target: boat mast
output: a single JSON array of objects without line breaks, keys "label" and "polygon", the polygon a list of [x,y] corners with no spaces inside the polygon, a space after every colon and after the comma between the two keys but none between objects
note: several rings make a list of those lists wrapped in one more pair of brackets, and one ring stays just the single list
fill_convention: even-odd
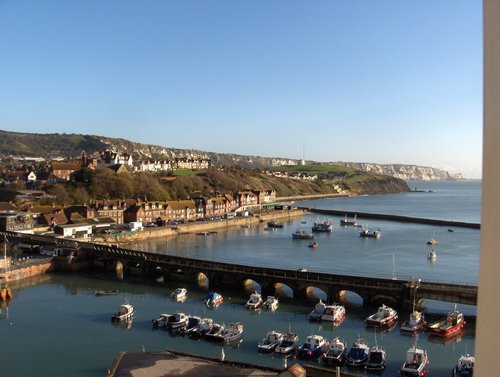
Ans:
[{"label": "boat mast", "polygon": [[395,255],[393,252],[392,261],[392,280],[397,280],[396,274],[395,263]]}]

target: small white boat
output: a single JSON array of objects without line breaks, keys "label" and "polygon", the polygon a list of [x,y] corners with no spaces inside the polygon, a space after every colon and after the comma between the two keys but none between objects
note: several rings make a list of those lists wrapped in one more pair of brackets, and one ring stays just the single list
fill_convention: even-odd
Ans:
[{"label": "small white boat", "polygon": [[327,305],[325,306],[320,318],[322,321],[326,321],[336,323],[334,324],[339,324],[344,320],[346,312],[344,306],[334,304],[336,305]]},{"label": "small white boat", "polygon": [[398,315],[396,310],[385,305],[381,305],[376,313],[371,315],[365,319],[366,326],[371,326],[380,327],[389,326],[398,319]]},{"label": "small white boat", "polygon": [[204,335],[207,340],[219,343],[231,343],[240,339],[243,333],[244,328],[242,323],[238,322],[233,322],[226,325],[220,325],[214,324],[212,330],[208,334]]},{"label": "small white boat", "polygon": [[429,259],[427,260],[434,261],[437,259],[437,255],[435,251],[433,250],[435,249],[431,249],[431,250],[429,253],[427,257]]},{"label": "small white boat", "polygon": [[330,343],[328,351],[322,356],[322,362],[328,365],[339,366],[343,365],[345,357],[347,353],[347,347],[345,341],[340,339],[339,337],[335,337]]},{"label": "small white boat", "polygon": [[203,337],[208,333],[209,333],[212,328],[214,324],[214,320],[211,318],[201,318],[198,324],[192,329],[188,332],[189,336],[193,337],[194,338],[199,338]]},{"label": "small white boat", "polygon": [[152,321],[154,328],[161,328],[171,330],[177,330],[185,328],[187,326],[189,319],[187,315],[183,313],[177,313],[173,314],[162,314],[158,317]]},{"label": "small white boat", "polygon": [[312,321],[317,321],[321,320],[321,316],[322,316],[325,310],[326,306],[327,305],[321,301],[323,300],[320,299],[313,309],[308,315],[308,319]]},{"label": "small white boat", "polygon": [[475,363],[475,357],[469,354],[465,354],[467,355],[463,355],[459,358],[457,363],[452,372],[452,377],[472,377]]},{"label": "small white boat", "polygon": [[263,304],[263,300],[261,294],[255,291],[250,295],[250,296],[246,304],[245,303],[245,308],[249,309],[250,310],[257,310],[261,308]]},{"label": "small white boat", "polygon": [[426,350],[419,348],[415,345],[406,352],[405,356],[405,360],[399,372],[401,377],[419,377],[427,374],[425,369],[428,363],[428,358]]},{"label": "small white boat", "polygon": [[263,304],[263,308],[273,311],[277,310],[277,309],[279,305],[279,301],[277,297],[273,296],[268,296],[266,300]]},{"label": "small white boat", "polygon": [[132,318],[134,314],[134,308],[132,305],[128,304],[123,304],[121,305],[120,306],[119,311],[114,314],[111,318],[112,321],[126,321],[132,319]]},{"label": "small white boat", "polygon": [[322,336],[318,335],[311,335],[307,337],[306,342],[301,345],[298,349],[297,354],[297,358],[307,360],[317,359],[327,350],[329,346],[329,342]]},{"label": "small white boat", "polygon": [[288,354],[292,353],[296,350],[298,345],[299,337],[297,333],[288,332],[283,334],[283,337],[281,341],[276,347],[274,351],[279,354],[285,355]]},{"label": "small white boat", "polygon": [[372,238],[379,238],[381,237],[381,233],[379,230],[373,231],[372,231],[368,229],[364,229],[359,232],[361,237]]},{"label": "small white boat", "polygon": [[283,339],[283,334],[279,332],[275,331],[268,331],[264,339],[258,343],[258,352],[265,353],[269,353],[274,351],[276,347],[280,344]]},{"label": "small white boat", "polygon": [[176,288],[171,294],[172,301],[173,300],[178,302],[182,302],[186,300],[187,298],[187,289],[185,288]]}]

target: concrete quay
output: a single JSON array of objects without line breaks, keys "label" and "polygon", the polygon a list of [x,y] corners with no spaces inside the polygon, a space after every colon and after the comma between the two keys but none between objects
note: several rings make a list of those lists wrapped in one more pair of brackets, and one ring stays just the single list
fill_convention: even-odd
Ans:
[{"label": "concrete quay", "polygon": [[180,376],[187,377],[210,376],[230,377],[241,376],[262,377],[266,376],[293,377],[355,377],[356,375],[339,372],[335,370],[296,363],[288,367],[280,369],[259,366],[254,364],[235,362],[167,350],[163,352],[119,352],[113,362],[112,366],[107,372],[106,377],[147,377]]},{"label": "concrete quay", "polygon": [[340,210],[321,209],[309,207],[298,207],[300,209],[314,213],[319,213],[325,215],[345,216],[351,217],[356,216],[357,218],[374,219],[387,220],[392,221],[424,224],[442,226],[472,228],[479,229],[481,224],[476,223],[457,221],[414,217],[399,215],[382,214],[350,211]]}]

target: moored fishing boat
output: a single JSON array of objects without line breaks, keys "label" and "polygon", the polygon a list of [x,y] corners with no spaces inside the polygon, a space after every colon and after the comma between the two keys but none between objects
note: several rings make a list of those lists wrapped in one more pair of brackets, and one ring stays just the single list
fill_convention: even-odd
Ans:
[{"label": "moored fishing boat", "polygon": [[376,345],[369,350],[368,358],[365,365],[365,369],[375,371],[381,371],[385,369],[387,364],[387,355],[385,351],[378,345]]},{"label": "moored fishing boat", "polygon": [[277,310],[277,309],[279,305],[279,300],[277,297],[273,296],[268,296],[264,302],[263,304],[263,308],[266,309],[273,311]]},{"label": "moored fishing boat", "polygon": [[279,332],[275,331],[268,331],[264,339],[258,343],[258,352],[265,353],[269,353],[274,351],[276,347],[280,344],[283,339],[283,334]]},{"label": "moored fishing boat", "polygon": [[314,237],[313,233],[309,233],[303,230],[296,230],[296,231],[292,233],[292,238],[295,239],[313,239]]},{"label": "moored fishing boat", "polygon": [[277,353],[284,355],[289,354],[295,352],[296,349],[298,345],[299,337],[297,333],[289,332],[285,333],[284,333],[281,341],[276,347],[274,351]]},{"label": "moored fishing boat", "polygon": [[405,359],[403,364],[399,371],[401,377],[421,377],[426,375],[428,371],[426,367],[428,363],[428,358],[426,350],[419,348],[414,344],[405,354]]},{"label": "moored fishing boat", "polygon": [[314,222],[312,228],[312,232],[332,232],[333,225],[331,220],[326,220],[322,222]]},{"label": "moored fishing boat", "polygon": [[206,297],[204,301],[208,308],[216,308],[224,301],[223,296],[216,292],[209,292]]},{"label": "moored fishing boat", "polygon": [[355,217],[351,220],[347,218],[347,215],[344,215],[346,216],[342,219],[340,219],[340,225],[345,226],[356,226],[357,224],[356,215],[353,216]]},{"label": "moored fishing boat", "polygon": [[317,321],[321,320],[321,317],[325,310],[326,306],[325,302],[324,304],[320,298],[318,302],[313,309],[308,315],[308,319],[312,321]]},{"label": "moored fishing boat", "polygon": [[327,350],[329,346],[329,342],[323,337],[319,335],[310,335],[302,345],[298,348],[297,353],[297,358],[307,360],[317,359]]},{"label": "moored fishing boat", "polygon": [[371,315],[365,319],[366,326],[382,327],[390,325],[398,319],[398,315],[396,310],[385,305],[379,307],[377,312]]},{"label": "moored fishing boat", "polygon": [[255,291],[250,295],[250,296],[248,300],[245,305],[245,308],[251,310],[258,310],[262,307],[263,303],[263,300],[261,294]]},{"label": "moored fishing boat", "polygon": [[124,304],[120,305],[119,311],[114,314],[111,318],[112,321],[117,321],[115,322],[122,321],[126,321],[132,319],[132,318],[134,314],[134,308],[132,305],[128,304]]},{"label": "moored fishing boat", "polygon": [[347,347],[345,341],[339,338],[340,337],[335,337],[330,343],[329,347],[326,353],[323,354],[322,359],[322,363],[333,366],[342,366],[344,362],[344,359],[347,353]]},{"label": "moored fishing boat", "polygon": [[322,321],[326,321],[336,323],[334,324],[339,324],[344,320],[346,312],[344,306],[335,304],[333,305],[327,305],[325,306],[320,318]]},{"label": "moored fishing boat", "polygon": [[360,337],[358,337],[353,343],[346,355],[345,360],[345,364],[350,367],[357,368],[364,367],[368,359],[370,349],[368,344],[366,340]]},{"label": "moored fishing boat", "polygon": [[424,315],[423,313],[416,310],[414,310],[410,315],[408,319],[400,326],[400,330],[404,332],[417,332],[422,331],[425,327],[426,322],[425,321]]},{"label": "moored fishing boat", "polygon": [[459,312],[456,308],[455,304],[455,309],[447,314],[446,319],[438,321],[428,325],[427,330],[430,336],[448,337],[451,336],[459,332],[463,328],[465,324],[465,320],[462,312]]},{"label": "moored fishing boat", "polygon": [[185,288],[177,288],[171,293],[170,297],[171,295],[172,300],[177,301],[185,301],[187,298],[187,289]]},{"label": "moored fishing boat", "polygon": [[372,231],[368,229],[364,229],[359,232],[359,233],[361,237],[372,238],[380,238],[381,236],[381,232],[379,231],[380,230]]},{"label": "moored fishing boat", "polygon": [[469,354],[465,354],[465,355],[460,356],[457,363],[453,369],[452,372],[452,377],[472,377],[475,363],[475,357]]},{"label": "moored fishing boat", "polygon": [[209,333],[212,328],[214,324],[214,320],[212,318],[208,318],[204,317],[206,318],[201,318],[198,324],[188,332],[189,336],[195,338],[199,338],[203,337],[208,333]]},{"label": "moored fishing boat", "polygon": [[219,325],[218,329],[215,324],[214,326],[215,330],[213,331],[211,330],[208,334],[204,335],[207,340],[219,343],[231,343],[239,340],[242,336],[244,328],[242,323],[238,322],[233,322],[225,325]]},{"label": "moored fishing boat", "polygon": [[179,330],[183,335],[188,334],[188,335],[196,328],[200,325],[201,321],[201,317],[192,315],[188,315],[188,320],[186,326],[185,326]]}]

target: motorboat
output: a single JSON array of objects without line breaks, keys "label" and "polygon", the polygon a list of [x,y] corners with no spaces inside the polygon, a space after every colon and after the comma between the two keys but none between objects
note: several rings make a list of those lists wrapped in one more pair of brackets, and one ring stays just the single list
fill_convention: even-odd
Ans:
[{"label": "motorboat", "polygon": [[340,225],[343,226],[356,226],[357,224],[356,214],[352,220],[351,220],[347,218],[347,215],[344,215],[346,216],[342,219],[340,219]]},{"label": "motorboat", "polygon": [[381,232],[377,230],[376,231],[372,231],[368,229],[364,229],[359,232],[359,233],[361,237],[372,238],[380,238],[381,236]]},{"label": "motorboat", "polygon": [[201,318],[198,324],[188,332],[189,336],[195,338],[201,338],[205,336],[206,334],[210,332],[214,324],[214,320],[211,318],[204,317],[206,318]]},{"label": "motorboat", "polygon": [[219,323],[212,322],[212,323],[209,330],[204,333],[203,337],[208,341],[218,342],[222,342],[222,335],[221,335],[224,330],[224,325]]},{"label": "motorboat", "polygon": [[427,330],[429,335],[433,336],[446,337],[451,336],[461,331],[465,324],[465,320],[462,312],[459,312],[456,308],[455,304],[455,309],[447,314],[446,319],[438,321],[428,325]]},{"label": "motorboat", "polygon": [[118,290],[114,289],[116,290],[97,290],[95,293],[96,296],[101,296],[116,295],[118,294]]},{"label": "motorboat", "polygon": [[312,228],[312,232],[332,232],[333,225],[331,220],[326,220],[322,222],[314,222]]},{"label": "motorboat", "polygon": [[319,335],[311,335],[307,337],[306,342],[299,347],[297,351],[297,358],[307,360],[316,359],[320,357],[327,350],[329,346],[329,342],[323,337]]},{"label": "motorboat", "polygon": [[429,245],[434,245],[438,243],[438,241],[436,239],[432,238],[428,240],[427,243]]},{"label": "motorboat", "polygon": [[344,320],[346,313],[345,307],[341,305],[335,305],[337,304],[333,305],[326,305],[324,308],[323,312],[320,317],[321,321],[327,321],[332,322],[336,324],[339,324]]},{"label": "motorboat", "polygon": [[270,228],[283,228],[283,224],[275,220],[271,220],[267,222],[267,227]]},{"label": "motorboat", "polygon": [[168,314],[165,313],[161,314],[156,318],[151,321],[152,323],[153,328],[157,329],[158,328],[166,328],[166,324],[171,314]]},{"label": "motorboat", "polygon": [[371,315],[364,320],[367,326],[381,327],[388,326],[398,319],[398,315],[396,310],[385,305],[379,307],[377,312]]},{"label": "motorboat", "polygon": [[369,355],[370,349],[368,343],[364,338],[358,337],[353,343],[345,357],[345,364],[350,367],[357,368],[361,367],[365,367]]},{"label": "motorboat", "polygon": [[187,289],[185,288],[177,288],[171,293],[170,297],[171,295],[172,300],[179,302],[180,301],[185,301],[187,298]]},{"label": "motorboat", "polygon": [[240,339],[243,333],[244,328],[242,323],[238,322],[233,322],[226,325],[219,325],[215,324],[210,332],[205,335],[205,337],[207,340],[219,343],[231,343]]},{"label": "motorboat", "polygon": [[322,362],[327,365],[336,366],[342,366],[344,362],[344,359],[347,353],[347,347],[345,341],[339,338],[340,337],[335,337],[330,343],[327,351],[322,357]]},{"label": "motorboat", "polygon": [[200,325],[202,318],[198,316],[188,315],[188,320],[186,325],[184,328],[180,329],[180,331],[183,335],[187,334],[189,335],[196,328]]},{"label": "motorboat", "polygon": [[283,334],[279,332],[275,331],[268,331],[264,339],[258,343],[258,352],[265,353],[269,353],[274,351],[276,347],[280,344],[283,339]]},{"label": "motorboat", "polygon": [[263,300],[261,294],[255,291],[250,295],[250,296],[248,300],[245,305],[245,308],[251,310],[258,310],[262,307],[263,303]]},{"label": "motorboat", "polygon": [[365,369],[375,371],[381,371],[385,369],[387,364],[387,355],[385,351],[379,345],[375,345],[375,346],[371,348],[369,352],[368,359],[365,365]]},{"label": "motorboat", "polygon": [[315,234],[307,232],[303,230],[298,230],[292,233],[292,238],[295,239],[313,239]]},{"label": "motorboat", "polygon": [[134,314],[134,308],[132,305],[128,304],[123,304],[121,305],[120,306],[119,311],[114,314],[111,318],[112,321],[116,322],[123,321],[131,320]]},{"label": "motorboat", "polygon": [[408,319],[402,324],[401,325],[400,330],[404,332],[417,332],[422,331],[425,327],[426,321],[423,313],[418,311],[414,310],[410,315]]},{"label": "motorboat", "polygon": [[308,319],[312,321],[320,321],[323,314],[325,310],[326,306],[327,305],[321,301],[323,300],[320,299],[313,309],[308,315]]},{"label": "motorboat", "polygon": [[315,240],[314,240],[310,242],[308,246],[310,248],[315,248],[319,246],[319,243]]},{"label": "motorboat", "polygon": [[472,377],[473,375],[474,366],[475,362],[475,357],[469,354],[465,354],[460,357],[455,367],[453,368],[452,373],[452,377]]},{"label": "motorboat", "polygon": [[264,309],[267,309],[273,311],[277,310],[279,303],[279,301],[277,297],[273,296],[268,296],[266,300],[262,305]]},{"label": "motorboat", "polygon": [[173,314],[162,314],[158,317],[152,321],[153,327],[157,328],[161,328],[171,330],[177,330],[185,328],[187,325],[189,320],[187,315],[183,313],[177,313]]},{"label": "motorboat", "polygon": [[431,261],[435,261],[437,258],[437,254],[434,249],[431,249],[427,256],[427,259]]},{"label": "motorboat", "polygon": [[295,352],[298,346],[299,338],[298,333],[288,332],[284,333],[281,341],[276,347],[274,351],[279,354],[285,355],[288,354]]},{"label": "motorboat", "polygon": [[216,308],[224,301],[223,296],[216,292],[209,292],[206,297],[204,301],[207,307],[212,308]]},{"label": "motorboat", "polygon": [[428,358],[426,350],[418,348],[415,344],[406,352],[405,356],[405,360],[402,366],[399,371],[401,377],[418,377],[425,376],[427,373],[426,367],[428,363]]}]

